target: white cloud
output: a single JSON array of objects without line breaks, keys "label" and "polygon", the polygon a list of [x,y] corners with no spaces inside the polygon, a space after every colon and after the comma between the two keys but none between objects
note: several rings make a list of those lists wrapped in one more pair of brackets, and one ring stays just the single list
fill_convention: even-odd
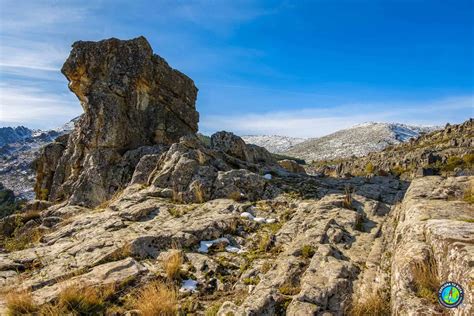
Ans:
[{"label": "white cloud", "polygon": [[290,111],[269,112],[261,114],[251,113],[236,115],[215,115],[205,116],[201,119],[200,130],[207,134],[220,130],[232,131],[240,135],[282,135],[296,137],[319,137],[358,124],[371,121],[380,122],[395,122],[425,125],[442,125],[448,122],[454,123],[469,119],[461,114],[469,113],[473,117],[474,101],[474,96],[462,96],[427,102],[412,103],[414,102],[383,104],[354,104],[314,109],[302,109]]},{"label": "white cloud", "polygon": [[45,92],[38,88],[23,86],[19,87],[6,84],[0,84],[0,119],[2,125],[17,125],[21,124],[36,128],[52,128],[60,126],[69,120],[81,114],[82,110],[77,100],[72,94],[68,95],[58,95]]}]

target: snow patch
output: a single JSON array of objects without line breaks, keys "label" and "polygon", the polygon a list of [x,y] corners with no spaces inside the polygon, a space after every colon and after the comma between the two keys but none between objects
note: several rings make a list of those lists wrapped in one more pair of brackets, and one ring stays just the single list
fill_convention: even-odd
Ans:
[{"label": "snow patch", "polygon": [[179,291],[182,292],[196,292],[198,283],[197,281],[190,279],[188,279],[183,281],[181,287]]},{"label": "snow patch", "polygon": [[263,177],[268,180],[271,180],[272,179],[272,175],[270,174],[265,174]]},{"label": "snow patch", "polygon": [[209,240],[201,241],[200,243],[200,247],[198,248],[198,252],[204,253],[208,253],[209,248],[213,245],[218,243],[225,242],[228,244],[230,244],[229,240],[226,238],[220,238],[213,240]]},{"label": "snow patch", "polygon": [[246,252],[242,249],[237,247],[232,246],[228,246],[225,248],[227,252],[234,253],[241,253]]},{"label": "snow patch", "polygon": [[252,213],[246,212],[244,212],[239,215],[243,218],[247,218],[249,220],[255,221],[255,222],[263,224],[268,223],[275,223],[276,221],[277,220],[273,218],[269,218],[267,219],[263,217],[256,217],[251,214]]}]

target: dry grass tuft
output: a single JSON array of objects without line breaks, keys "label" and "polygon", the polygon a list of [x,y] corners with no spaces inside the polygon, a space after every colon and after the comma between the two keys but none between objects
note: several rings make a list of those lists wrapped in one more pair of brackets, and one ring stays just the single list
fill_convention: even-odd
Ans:
[{"label": "dry grass tuft", "polygon": [[178,278],[180,274],[181,266],[183,262],[183,256],[181,251],[177,249],[172,249],[165,257],[162,262],[164,270],[165,270],[167,277],[170,281]]},{"label": "dry grass tuft", "polygon": [[158,315],[163,316],[175,316],[177,312],[178,303],[176,290],[173,286],[165,284],[159,281],[154,281],[141,288],[135,296],[131,299],[130,304],[132,308],[140,311],[142,316],[154,316]]},{"label": "dry grass tuft", "polygon": [[258,251],[263,252],[270,250],[272,242],[271,237],[269,234],[262,234],[260,240],[258,244]]},{"label": "dry grass tuft", "polygon": [[118,200],[121,196],[124,190],[123,189],[121,190],[117,190],[110,199],[107,200],[98,205],[95,209],[96,210],[103,210],[107,208],[114,202]]},{"label": "dry grass tuft", "polygon": [[343,207],[347,209],[353,209],[353,200],[352,193],[353,195],[353,190],[351,187],[347,186],[346,185],[344,194],[345,194],[343,202]]},{"label": "dry grass tuft", "polygon": [[239,202],[245,200],[245,199],[241,192],[239,191],[232,191],[228,196],[228,198],[233,200],[237,202]]},{"label": "dry grass tuft", "polygon": [[470,204],[474,204],[474,183],[472,182],[470,182],[469,186],[464,190],[463,199],[466,202]]},{"label": "dry grass tuft", "polygon": [[39,309],[38,305],[35,303],[31,294],[29,291],[22,291],[20,292],[12,292],[6,295],[5,298],[7,311],[7,315],[9,316],[26,315],[30,315],[36,313]]},{"label": "dry grass tuft", "polygon": [[132,245],[128,243],[121,247],[116,250],[107,257],[104,261],[106,262],[110,262],[122,260],[129,257],[132,257],[133,254],[132,249]]},{"label": "dry grass tuft", "polygon": [[40,211],[32,210],[30,210],[21,214],[21,218],[23,223],[26,223],[31,220],[35,220],[40,218],[41,216]]},{"label": "dry grass tuft", "polygon": [[62,310],[66,310],[71,312],[74,314],[84,315],[99,314],[103,313],[106,309],[107,301],[116,291],[115,285],[112,285],[101,287],[84,286],[74,285],[68,287],[61,291],[58,300],[58,307]]},{"label": "dry grass tuft", "polygon": [[415,264],[412,271],[413,275],[413,280],[416,293],[417,297],[423,298],[429,301],[434,304],[438,303],[437,302],[437,291],[440,284],[437,274],[437,269],[436,271],[435,264],[429,259],[426,263],[419,263]]},{"label": "dry grass tuft", "polygon": [[42,231],[36,228],[34,228],[29,231],[23,233],[19,235],[15,235],[10,238],[5,238],[3,247],[9,252],[17,251],[25,249],[31,246],[31,244],[38,243],[41,239],[43,235]]},{"label": "dry grass tuft", "polygon": [[354,316],[361,316],[372,315],[383,316],[387,315],[387,316],[391,314],[390,309],[390,302],[383,293],[378,292],[374,292],[366,296],[365,296],[363,300],[357,300],[353,302],[348,313],[349,315]]}]

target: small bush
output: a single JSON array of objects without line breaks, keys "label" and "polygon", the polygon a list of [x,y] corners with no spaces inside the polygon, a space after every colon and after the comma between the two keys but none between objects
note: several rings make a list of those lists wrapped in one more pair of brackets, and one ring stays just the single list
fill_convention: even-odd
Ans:
[{"label": "small bush", "polygon": [[455,171],[453,170],[464,165],[464,163],[463,159],[457,156],[452,156],[448,158],[446,162],[441,168],[444,171]]},{"label": "small bush", "polygon": [[301,250],[301,253],[303,257],[308,259],[312,257],[315,253],[314,248],[312,246],[308,245],[304,245]]},{"label": "small bush", "polygon": [[464,163],[469,167],[472,168],[474,165],[474,154],[467,154],[465,155],[464,155],[462,159],[463,159]]},{"label": "small bush", "polygon": [[370,162],[369,161],[365,167],[365,170],[366,174],[373,174],[375,169],[373,164]]},{"label": "small bush", "polygon": [[398,177],[402,174],[406,172],[407,171],[403,168],[399,166],[396,166],[390,169],[390,173],[395,176]]},{"label": "small bush", "polygon": [[7,315],[9,316],[26,315],[30,315],[36,313],[39,309],[38,305],[34,301],[30,292],[26,291],[21,291],[23,292],[19,292],[11,293],[7,294],[5,298],[7,311]]},{"label": "small bush", "polygon": [[131,300],[131,307],[140,311],[143,316],[154,316],[158,315],[163,316],[174,316],[176,315],[178,303],[176,290],[171,285],[167,285],[159,281],[154,281],[141,288],[135,296]]},{"label": "small bush", "polygon": [[47,200],[49,195],[49,190],[45,188],[41,189],[40,189],[38,196],[38,199],[41,200]]},{"label": "small bush", "polygon": [[178,278],[180,274],[181,266],[183,262],[183,258],[182,253],[180,250],[174,249],[172,250],[171,250],[169,254],[167,254],[163,260],[162,264],[167,276],[169,280],[174,280]]}]

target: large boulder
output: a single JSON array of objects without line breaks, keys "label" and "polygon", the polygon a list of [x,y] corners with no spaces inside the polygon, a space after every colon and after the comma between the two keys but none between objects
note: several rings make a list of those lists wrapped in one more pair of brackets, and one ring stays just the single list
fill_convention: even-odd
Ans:
[{"label": "large boulder", "polygon": [[255,164],[261,163],[266,164],[271,163],[275,163],[276,161],[268,151],[262,147],[255,145],[250,144],[246,145],[242,138],[229,132],[221,131],[216,133],[211,136],[211,147],[212,149],[224,152],[226,154],[236,158],[240,160]]},{"label": "large boulder", "polygon": [[[197,133],[198,113],[195,109],[197,89],[191,79],[170,67],[162,57],[153,54],[151,47],[144,36],[130,40],[119,40],[114,38],[97,42],[87,42],[81,41],[74,43],[71,53],[62,68],[62,72],[69,81],[69,88],[80,100],[84,113],[77,123],[64,149],[58,143],[44,151],[37,163],[37,197],[52,201],[67,200],[71,203],[89,206],[95,206],[108,199],[118,190],[124,187],[130,182],[135,166],[143,155],[162,153],[165,146],[178,141],[181,136]],[[145,151],[139,148],[147,145]]]},{"label": "large boulder", "polygon": [[[212,148],[206,147],[195,135],[182,137],[180,142],[173,144],[167,152],[162,155],[153,171],[149,176],[149,184],[167,191],[172,189],[172,197],[178,202],[202,202],[218,198],[226,198],[255,200],[271,194],[272,188],[266,185],[267,181],[259,174],[267,168],[276,168],[277,164],[265,163],[258,164],[258,157],[272,156],[264,149],[259,147],[258,151],[254,150],[255,146],[246,145],[241,138],[230,133],[220,132],[211,137],[213,141]],[[142,173],[141,178],[147,178]],[[259,152],[261,154],[248,154]]]}]

